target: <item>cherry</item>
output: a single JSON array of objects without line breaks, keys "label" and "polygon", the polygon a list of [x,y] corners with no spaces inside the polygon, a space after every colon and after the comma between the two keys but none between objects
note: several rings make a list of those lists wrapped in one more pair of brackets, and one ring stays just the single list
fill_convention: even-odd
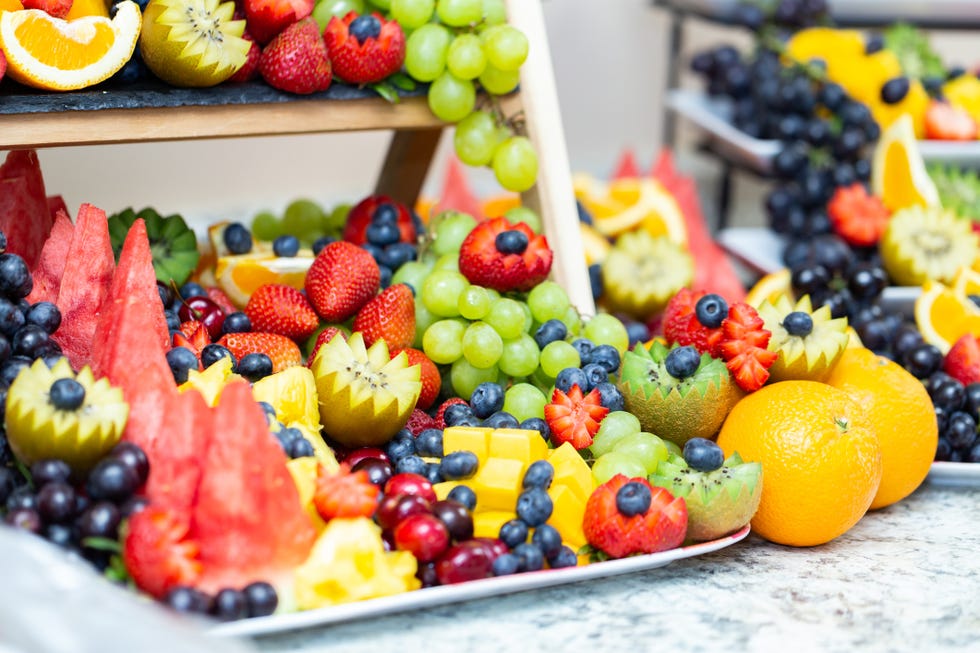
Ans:
[{"label": "cherry", "polygon": [[453,540],[458,542],[471,539],[473,535],[474,528],[472,514],[461,504],[452,500],[441,500],[431,504],[432,512],[446,527]]},{"label": "cherry", "polygon": [[417,495],[387,495],[380,501],[375,513],[375,519],[384,532],[390,532],[402,521],[412,515],[432,512],[429,500]]},{"label": "cherry", "polygon": [[352,468],[366,458],[374,458],[382,460],[386,462],[390,462],[386,453],[379,448],[373,447],[360,447],[349,451],[342,460]]},{"label": "cherry", "polygon": [[393,469],[390,463],[379,458],[368,457],[360,460],[352,466],[351,470],[355,472],[363,470],[366,471],[369,481],[376,486],[383,488],[385,484],[393,475]]},{"label": "cherry", "polygon": [[479,540],[469,540],[457,544],[449,548],[436,562],[436,571],[440,584],[448,585],[486,578],[492,576],[492,565],[495,558],[489,545]]},{"label": "cherry", "polygon": [[509,547],[503,541],[498,538],[480,537],[478,538],[474,538],[474,541],[481,543],[488,547],[491,553],[492,558],[495,559],[501,555],[510,552]]},{"label": "cherry", "polygon": [[399,473],[391,477],[385,485],[384,490],[384,495],[404,495],[408,494],[421,496],[431,502],[437,501],[437,497],[430,481],[418,474],[408,473]]},{"label": "cherry", "polygon": [[431,562],[440,556],[449,546],[450,541],[449,534],[445,526],[438,518],[431,514],[422,513],[412,515],[399,522],[393,532],[393,539],[397,549],[410,552],[421,562]]},{"label": "cherry", "polygon": [[194,320],[203,323],[213,341],[222,335],[222,328],[225,316],[220,307],[213,301],[206,297],[195,296],[183,301],[178,310],[178,317],[183,322]]}]

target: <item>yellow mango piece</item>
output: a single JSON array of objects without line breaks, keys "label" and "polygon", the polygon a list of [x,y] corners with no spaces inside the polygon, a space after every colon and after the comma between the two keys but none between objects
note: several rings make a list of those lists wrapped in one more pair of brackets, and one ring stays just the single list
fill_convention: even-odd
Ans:
[{"label": "yellow mango piece", "polygon": [[980,123],[980,79],[972,75],[962,75],[946,83],[943,87],[943,93],[950,103],[967,111],[976,121]]},{"label": "yellow mango piece", "polygon": [[278,420],[288,427],[298,428],[313,447],[316,459],[320,461],[328,471],[335,472],[339,467],[334,453],[325,442],[320,434],[321,428],[315,381],[312,371],[304,366],[294,366],[263,378],[253,384],[252,388],[253,398],[257,401],[265,401],[275,408]]},{"label": "yellow mango piece", "polygon": [[319,514],[314,503],[314,498],[316,490],[316,485],[318,462],[314,457],[303,457],[287,461],[287,467],[297,488],[301,504],[319,533],[327,524]]},{"label": "yellow mango piece", "polygon": [[548,448],[547,444],[537,431],[533,431],[521,429],[495,429],[489,439],[489,457],[512,459],[521,461],[524,465],[528,465],[532,462],[546,458],[548,454]]},{"label": "yellow mango piece", "polygon": [[523,462],[513,459],[490,457],[479,468],[476,474],[469,483],[477,495],[477,504],[476,511],[506,510],[511,511],[515,509],[517,497],[522,488],[523,475],[526,467]]},{"label": "yellow mango piece", "polygon": [[474,529],[474,537],[482,537],[497,538],[501,527],[506,522],[516,518],[516,514],[512,511],[487,511],[483,512],[478,512],[473,515]]},{"label": "yellow mango piece", "polygon": [[553,512],[547,523],[556,528],[562,536],[562,541],[576,551],[587,542],[582,526],[585,512],[586,502],[581,501],[572,489],[565,485],[557,486],[553,484],[548,493],[552,499],[554,506]]},{"label": "yellow mango piece", "polygon": [[595,481],[588,464],[571,444],[566,442],[550,452],[548,460],[555,469],[555,475],[553,485],[567,485],[585,504],[595,488]]},{"label": "yellow mango piece", "polygon": [[188,370],[188,379],[177,388],[181,393],[193,389],[199,391],[209,406],[214,407],[217,403],[224,386],[234,378],[242,378],[232,372],[232,364],[230,358],[222,358],[202,371]]},{"label": "yellow mango piece", "polygon": [[461,484],[459,481],[443,481],[432,486],[436,494],[438,500],[445,500],[450,492],[456,487]]},{"label": "yellow mango piece", "polygon": [[930,98],[919,80],[912,80],[909,91],[901,102],[889,105],[881,101],[880,96],[869,102],[869,108],[882,130],[886,129],[905,113],[911,116],[916,137],[922,139],[925,135],[925,115],[930,103]]},{"label": "yellow mango piece", "polygon": [[443,435],[443,443],[444,455],[457,451],[470,451],[476,455],[481,468],[488,458],[488,440],[494,429],[478,427],[462,427],[454,426],[445,429]]}]

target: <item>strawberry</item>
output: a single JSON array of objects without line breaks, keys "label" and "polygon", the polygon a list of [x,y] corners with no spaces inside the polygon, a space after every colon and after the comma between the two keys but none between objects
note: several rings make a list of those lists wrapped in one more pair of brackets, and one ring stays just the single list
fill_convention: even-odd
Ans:
[{"label": "strawberry", "polygon": [[318,334],[313,347],[307,359],[307,367],[312,368],[316,355],[321,347],[332,340],[332,338],[339,333],[346,341],[346,333],[338,327],[332,326],[328,326]]},{"label": "strawberry", "polygon": [[172,347],[185,347],[191,351],[200,359],[201,352],[206,345],[211,344],[211,340],[208,330],[202,323],[194,320],[189,320],[181,324],[178,332],[173,333],[172,342]]},{"label": "strawberry", "polygon": [[432,428],[438,428],[438,423],[434,418],[419,408],[415,408],[411,414],[404,427],[410,431],[412,435],[417,436],[424,430]]},{"label": "strawberry", "polygon": [[329,473],[322,465],[318,465],[314,504],[321,517],[326,521],[336,517],[343,518],[372,517],[377,506],[382,489],[370,482],[367,471],[362,470],[352,473],[348,465],[342,463],[336,473]]},{"label": "strawberry", "polygon": [[622,474],[618,474],[594,490],[587,503],[584,514],[583,531],[589,544],[611,558],[621,558],[632,555],[660,552],[680,546],[686,536],[688,517],[686,504],[683,498],[675,498],[667,489],[652,486],[645,478],[628,478]]},{"label": "strawberry", "polygon": [[362,307],[354,319],[352,326],[353,330],[362,333],[366,346],[369,346],[379,339],[384,339],[389,349],[402,349],[411,345],[415,336],[415,306],[413,292],[406,284],[395,284],[388,287]]},{"label": "strawberry", "polygon": [[69,13],[73,4],[73,0],[23,0],[22,4],[24,9],[38,9],[43,11],[54,17],[64,19]]},{"label": "strawberry", "polygon": [[943,368],[945,372],[965,385],[976,382],[980,382],[980,342],[975,335],[967,333],[960,337],[946,355],[943,364]]},{"label": "strawberry", "polygon": [[395,201],[385,195],[368,196],[362,200],[351,209],[347,216],[343,232],[343,240],[359,245],[367,243],[366,232],[373,220],[380,216],[377,211],[383,204],[396,211],[398,225],[401,235],[400,242],[414,243],[417,238],[418,229],[410,211],[406,205]]},{"label": "strawberry", "polygon": [[316,313],[304,294],[291,286],[279,284],[264,284],[253,292],[245,308],[245,312],[251,323],[253,330],[279,334],[294,340],[305,340],[315,331],[320,323]]},{"label": "strawberry", "polygon": [[769,378],[768,370],[778,357],[778,353],[766,349],[772,333],[763,328],[764,322],[752,306],[745,303],[736,303],[729,308],[729,315],[722,323],[722,338],[719,345],[719,352],[740,388],[748,392],[752,392],[762,387]]},{"label": "strawberry", "polygon": [[197,543],[187,537],[191,522],[189,515],[170,510],[150,506],[130,516],[124,534],[122,556],[127,570],[132,579],[139,588],[158,599],[163,598],[170,589],[177,586],[194,586],[201,576],[202,568]]},{"label": "strawberry", "polygon": [[968,141],[977,139],[978,133],[978,125],[971,115],[963,108],[941,100],[932,100],[925,114],[925,130],[926,138],[940,140]]},{"label": "strawberry", "polygon": [[311,15],[314,5],[314,0],[243,0],[247,30],[260,45],[266,44],[290,25]]},{"label": "strawberry", "polygon": [[336,16],[331,18],[323,34],[334,71],[339,78],[350,84],[366,84],[378,82],[400,70],[405,59],[406,49],[405,36],[397,21],[387,21],[378,13],[359,15],[351,10],[342,19]]},{"label": "strawberry", "polygon": [[869,194],[864,184],[856,183],[850,186],[838,188],[827,206],[828,215],[835,232],[849,244],[860,247],[875,246],[883,236],[890,214],[880,198]]},{"label": "strawberry", "polygon": [[311,264],[305,279],[305,291],[315,310],[324,321],[332,323],[341,323],[353,316],[376,295],[380,284],[380,270],[376,262],[369,252],[349,242],[337,241],[326,246]]},{"label": "strawberry", "polygon": [[696,315],[695,309],[698,301],[708,294],[703,291],[695,292],[687,288],[683,288],[671,298],[664,310],[662,324],[664,338],[668,345],[679,344],[683,346],[693,346],[699,353],[708,353],[713,356],[717,357],[717,346],[721,336],[721,327],[709,328],[701,324]]},{"label": "strawberry", "polygon": [[[459,270],[472,283],[503,292],[529,290],[546,278],[551,268],[553,255],[545,237],[534,233],[528,225],[522,222],[513,224],[502,216],[481,222],[467,236],[461,244],[459,256]],[[506,247],[503,252],[497,247],[506,239],[497,239],[505,232],[519,232],[524,237],[506,238],[511,243],[517,240],[518,246]]]},{"label": "strawberry", "polygon": [[6,58],[2,50],[0,50],[0,80],[2,80],[6,72],[7,64]]},{"label": "strawberry", "polygon": [[439,407],[435,416],[435,419],[437,423],[437,428],[441,429],[445,429],[447,425],[446,425],[444,416],[447,409],[451,406],[457,404],[467,404],[468,402],[459,397],[451,397],[442,403]]},{"label": "strawberry", "polygon": [[590,446],[602,420],[610,410],[601,404],[601,396],[598,389],[594,389],[585,397],[577,384],[572,386],[567,394],[557,388],[553,391],[551,403],[544,407],[544,417],[551,431],[551,437],[556,446],[569,441],[578,451]]},{"label": "strawberry", "polygon": [[259,71],[263,79],[271,86],[279,90],[297,94],[309,94],[328,89],[332,80],[332,72],[325,45],[318,29],[316,21],[311,18],[306,18],[288,26],[265,46],[259,59]]},{"label": "strawberry", "polygon": [[269,356],[272,361],[274,373],[295,365],[303,365],[302,354],[298,346],[290,339],[279,334],[260,332],[248,332],[226,334],[219,339],[218,343],[230,350],[234,356],[236,360],[240,360],[246,355],[252,353],[263,353]]},{"label": "strawberry", "polygon": [[250,32],[246,29],[242,35],[242,38],[252,43],[247,54],[245,63],[228,79],[233,83],[242,83],[256,79],[259,75],[259,63],[261,55],[261,49]]},{"label": "strawberry", "polygon": [[227,315],[239,311],[232,302],[228,296],[221,288],[214,286],[206,287],[206,292],[209,299],[215,303],[221,310],[223,314]]},{"label": "strawberry", "polygon": [[405,352],[410,364],[420,364],[422,388],[416,407],[422,410],[426,410],[431,407],[438,395],[441,387],[441,376],[437,367],[423,351],[412,348],[391,351],[392,358],[401,351]]}]

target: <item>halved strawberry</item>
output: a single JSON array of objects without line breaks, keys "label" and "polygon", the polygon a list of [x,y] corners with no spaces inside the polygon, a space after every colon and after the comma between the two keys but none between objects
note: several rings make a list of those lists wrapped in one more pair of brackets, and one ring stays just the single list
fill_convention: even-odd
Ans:
[{"label": "halved strawberry", "polygon": [[[545,279],[550,271],[553,259],[553,253],[543,235],[535,234],[526,223],[511,224],[504,216],[482,221],[470,232],[461,244],[459,256],[459,271],[472,283],[501,292],[528,291]],[[509,231],[520,232],[528,242],[521,251],[506,252],[499,250],[498,236]]]},{"label": "halved strawberry", "polygon": [[392,357],[396,356],[400,351],[405,351],[409,364],[413,365],[419,364],[421,371],[422,390],[415,406],[423,411],[430,408],[439,394],[441,386],[441,376],[437,367],[422,350],[411,348],[390,351]]},{"label": "halved strawberry", "polygon": [[243,0],[247,28],[256,41],[263,45],[267,43],[288,26],[310,15],[314,6],[314,0]]},{"label": "halved strawberry", "polygon": [[980,342],[975,335],[967,333],[960,337],[946,355],[942,366],[945,372],[965,385],[976,382],[980,382]]},{"label": "halved strawberry", "polygon": [[226,315],[238,311],[238,310],[225,292],[220,288],[215,286],[211,286],[206,288],[207,295],[221,310]]},{"label": "halved strawberry", "polygon": [[199,358],[204,347],[211,343],[210,335],[207,329],[202,323],[195,320],[191,320],[181,323],[178,332],[174,332],[172,336],[172,347],[182,346],[190,350]]},{"label": "halved strawberry", "polygon": [[340,334],[346,341],[346,333],[338,327],[332,326],[328,326],[318,333],[313,347],[307,359],[306,366],[312,368],[316,355],[321,347],[332,340],[335,335]]},{"label": "halved strawberry", "polygon": [[423,431],[430,428],[439,428],[437,421],[427,413],[419,408],[415,408],[410,415],[404,427],[410,431],[416,437]]},{"label": "halved strawberry", "polygon": [[324,520],[336,518],[372,517],[376,508],[381,492],[379,487],[370,482],[366,471],[351,472],[347,464],[341,464],[339,470],[334,473],[328,472],[321,464],[318,468],[314,501],[317,511]]},{"label": "halved strawberry", "polygon": [[924,120],[925,134],[928,139],[962,141],[976,140],[978,135],[978,125],[972,116],[964,109],[941,100],[933,100],[927,109]]},{"label": "halved strawberry", "polygon": [[557,388],[553,391],[551,402],[544,407],[545,419],[551,431],[551,439],[557,446],[565,442],[571,442],[572,446],[579,450],[590,446],[602,420],[610,410],[601,404],[601,396],[598,389],[593,389],[588,395],[584,395],[577,384],[572,386],[567,394]]},{"label": "halved strawberry", "polygon": [[280,284],[263,284],[254,291],[249,299],[244,311],[248,317],[254,331],[274,333],[285,336],[293,340],[305,340],[314,332],[319,324],[319,318],[304,294],[291,286]]},{"label": "halved strawberry", "polygon": [[843,239],[850,244],[861,247],[877,245],[887,226],[890,213],[879,197],[869,194],[864,184],[856,183],[850,186],[838,188],[827,206],[827,212],[834,230]]},{"label": "halved strawberry", "polygon": [[388,205],[397,215],[396,221],[401,235],[400,242],[414,243],[417,237],[416,226],[411,213],[407,206],[392,199],[385,195],[368,196],[354,206],[348,214],[343,232],[343,240],[362,246],[367,241],[366,232],[375,216],[377,209],[383,205]]},{"label": "halved strawberry", "polygon": [[752,306],[745,303],[736,303],[729,308],[729,315],[722,323],[722,337],[718,349],[738,386],[747,392],[752,392],[762,387],[769,378],[769,369],[778,356],[778,352],[768,351],[767,346],[772,333],[764,328],[764,322]]},{"label": "halved strawberry", "polygon": [[261,332],[247,332],[226,334],[219,339],[218,343],[229,349],[237,361],[249,353],[263,353],[269,356],[272,361],[274,373],[295,365],[303,365],[302,353],[296,343],[284,336],[277,334]]},{"label": "halved strawberry", "polygon": [[[336,16],[331,18],[323,34],[335,75],[344,81],[353,84],[367,84],[381,81],[399,70],[405,60],[406,50],[405,36],[397,21],[387,21],[378,13],[362,14],[350,11],[342,19]],[[349,29],[354,20],[358,21],[357,30]]]},{"label": "halved strawberry", "polygon": [[353,330],[362,333],[365,345],[369,346],[379,339],[384,339],[389,349],[401,349],[411,346],[415,336],[415,305],[413,292],[406,284],[395,284],[388,287],[362,307],[354,319],[352,326]]},{"label": "halved strawberry", "polygon": [[162,598],[172,588],[178,586],[194,586],[199,580],[202,570],[198,544],[187,537],[190,526],[190,516],[177,511],[151,506],[134,514],[128,520],[123,542],[123,561],[132,579],[139,588],[157,598]]},{"label": "halved strawberry", "polygon": [[663,334],[668,345],[679,344],[683,346],[693,346],[700,353],[707,353],[714,357],[718,356],[717,347],[721,337],[721,327],[710,329],[706,327],[697,319],[695,309],[699,300],[709,294],[703,291],[696,292],[687,288],[683,288],[671,298],[664,310],[662,324]]}]

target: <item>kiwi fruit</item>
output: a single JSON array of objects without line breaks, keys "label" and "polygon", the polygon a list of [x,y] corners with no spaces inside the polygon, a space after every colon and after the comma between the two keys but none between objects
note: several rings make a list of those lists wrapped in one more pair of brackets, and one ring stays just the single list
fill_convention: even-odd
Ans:
[{"label": "kiwi fruit", "polygon": [[693,541],[705,541],[717,539],[733,532],[750,522],[759,505],[762,489],[762,465],[757,462],[745,463],[736,451],[725,460],[721,467],[712,471],[700,471],[689,466],[682,456],[673,455],[659,464],[656,472],[649,477],[650,484],[669,490],[674,497],[684,497],[688,513],[688,524],[687,539]]},{"label": "kiwi fruit", "polygon": [[601,265],[604,292],[601,301],[610,312],[626,314],[638,320],[644,320],[662,311],[676,292],[691,283],[694,273],[694,260],[687,250],[664,236],[656,237],[645,230],[641,229],[623,233],[616,240]]},{"label": "kiwi fruit", "polygon": [[936,207],[928,208],[914,206],[897,211],[891,217],[879,245],[882,261],[888,274],[897,285],[919,286],[928,280],[951,283],[960,267],[971,265],[977,255],[978,239],[972,229],[971,222],[957,217],[954,213]]},{"label": "kiwi fruit", "polygon": [[809,296],[805,295],[794,304],[786,295],[780,295],[775,301],[765,300],[759,308],[759,315],[764,320],[765,328],[772,333],[767,349],[778,353],[778,357],[769,369],[771,381],[796,380],[821,381],[827,377],[849,342],[847,318],[833,318],[830,307],[826,305],[814,310]]},{"label": "kiwi fruit", "polygon": [[933,165],[928,167],[928,174],[935,184],[943,207],[960,217],[975,221],[980,221],[980,176],[976,171],[960,169],[952,166]]},{"label": "kiwi fruit", "polygon": [[641,343],[624,353],[617,385],[624,397],[626,410],[633,414],[639,419],[642,429],[681,446],[694,437],[711,438],[715,436],[731,409],[743,395],[742,390],[734,383],[724,362],[705,353],[700,355],[700,360],[694,373],[682,379],[672,376],[668,371],[666,360],[670,352],[681,345],[670,348],[654,340],[648,348]]},{"label": "kiwi fruit", "polygon": [[[120,439],[128,418],[129,410],[121,389],[112,386],[105,377],[96,381],[90,368],[85,366],[75,375],[67,358],[60,358],[51,368],[41,358],[20,372],[8,389],[4,422],[10,447],[18,459],[27,466],[40,459],[60,459],[68,464],[76,478],[82,478]],[[52,391],[55,383],[69,378],[73,383],[67,384],[67,395],[75,400],[66,402],[66,385],[63,381]]]},{"label": "kiwi fruit", "polygon": [[117,262],[128,231],[137,218],[144,220],[152,256],[152,261],[157,280],[170,286],[172,282],[178,286],[183,285],[195,270],[200,257],[196,234],[188,226],[180,215],[161,216],[156,210],[148,207],[136,213],[131,207],[108,217],[108,228],[115,257]]},{"label": "kiwi fruit", "polygon": [[347,340],[339,333],[319,349],[312,365],[317,390],[321,424],[326,435],[335,441],[348,447],[379,446],[389,441],[406,423],[415,406],[422,388],[420,365],[410,365],[404,351],[391,358],[385,339],[379,339],[366,349],[361,332],[353,332]]}]

